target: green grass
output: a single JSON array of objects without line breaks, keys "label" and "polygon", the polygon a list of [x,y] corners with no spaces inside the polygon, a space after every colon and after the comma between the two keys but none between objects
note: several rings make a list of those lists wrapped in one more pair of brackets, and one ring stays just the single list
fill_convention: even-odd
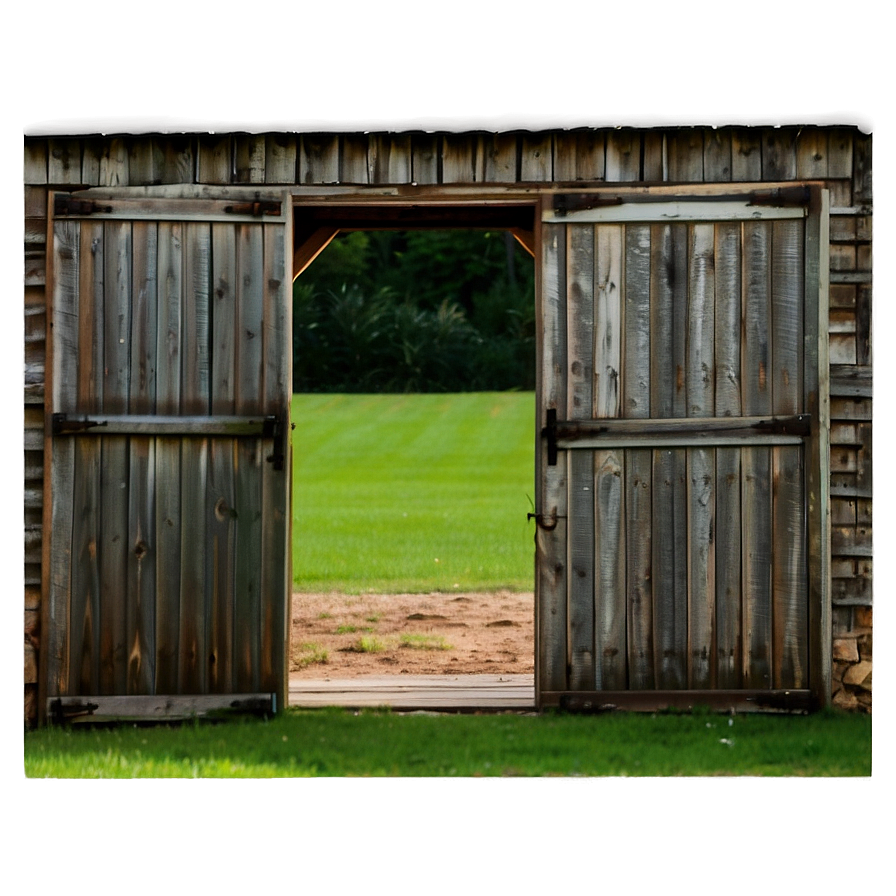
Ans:
[{"label": "green grass", "polygon": [[534,524],[527,521],[534,495],[534,397],[532,393],[471,393],[456,395],[294,395],[294,481],[293,565],[295,586],[302,591],[411,592],[508,589],[522,591],[532,590]]},{"label": "green grass", "polygon": [[558,714],[436,715],[328,710],[290,710],[272,720],[234,720],[224,724],[186,724],[179,727],[51,728],[25,733],[25,773],[30,777],[97,778],[144,777],[463,776],[866,776],[871,774],[871,717],[830,711],[808,716],[717,715],[699,711],[692,714],[613,714],[594,716]]}]

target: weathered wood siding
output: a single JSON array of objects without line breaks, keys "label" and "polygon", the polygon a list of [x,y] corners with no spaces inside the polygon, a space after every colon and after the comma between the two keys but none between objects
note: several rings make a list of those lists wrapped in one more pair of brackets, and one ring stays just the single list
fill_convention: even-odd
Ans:
[{"label": "weathered wood siding", "polygon": [[[832,419],[830,495],[833,524],[833,602],[840,616],[872,605],[871,354],[872,138],[853,127],[732,128],[584,129],[543,133],[459,134],[412,133],[355,135],[327,134],[140,135],[26,138],[24,147],[25,481],[25,658],[26,716],[32,717],[37,673],[38,620],[42,566],[43,451],[47,194],[50,188],[161,184],[456,184],[460,176],[472,183],[713,183],[808,179],[822,180],[831,192],[830,267],[831,415]],[[662,539],[652,544],[654,556],[666,556],[669,548]]]}]

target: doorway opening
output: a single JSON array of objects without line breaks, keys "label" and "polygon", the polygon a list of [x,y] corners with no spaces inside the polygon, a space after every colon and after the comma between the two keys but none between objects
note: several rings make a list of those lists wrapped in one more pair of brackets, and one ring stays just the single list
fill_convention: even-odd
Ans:
[{"label": "doorway opening", "polygon": [[[294,353],[293,576],[290,682],[345,681],[363,676],[403,685],[417,676],[513,680],[534,675],[534,524],[526,517],[534,510],[535,330],[535,208],[530,204],[378,206],[298,205],[295,211]],[[333,691],[323,702],[347,702]],[[488,704],[495,698],[483,692],[480,705]]]}]

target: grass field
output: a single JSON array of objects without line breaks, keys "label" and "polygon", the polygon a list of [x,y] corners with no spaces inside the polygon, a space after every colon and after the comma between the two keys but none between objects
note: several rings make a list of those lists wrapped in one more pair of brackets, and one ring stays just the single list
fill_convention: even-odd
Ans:
[{"label": "grass field", "polygon": [[515,776],[707,776],[712,775],[791,776],[866,776],[871,774],[871,716],[830,711],[808,716],[719,715],[696,711],[692,714],[528,715],[432,715],[334,710],[289,710],[271,721],[234,721],[226,725],[188,724],[181,727],[121,727],[105,730],[50,728],[25,734],[25,771],[31,777],[109,778],[176,777]]},{"label": "grass field", "polygon": [[526,521],[534,499],[534,397],[532,393],[470,393],[410,395],[294,395],[293,574],[298,591],[412,592],[509,589],[523,592],[533,588],[534,523]]}]

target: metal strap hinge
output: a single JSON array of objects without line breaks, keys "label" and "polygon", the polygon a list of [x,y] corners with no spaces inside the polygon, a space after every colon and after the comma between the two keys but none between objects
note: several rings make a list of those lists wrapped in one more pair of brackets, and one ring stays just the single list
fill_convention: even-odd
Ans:
[{"label": "metal strap hinge", "polygon": [[255,200],[249,202],[239,203],[232,205],[228,205],[223,209],[227,213],[246,215],[251,215],[255,217],[259,217],[263,215],[271,215],[278,216],[281,212],[281,203],[278,201],[271,201]]},{"label": "metal strap hinge", "polygon": [[54,216],[61,217],[69,215],[82,216],[97,213],[112,213],[112,207],[99,205],[95,200],[77,199],[68,194],[57,194],[54,199]]}]

